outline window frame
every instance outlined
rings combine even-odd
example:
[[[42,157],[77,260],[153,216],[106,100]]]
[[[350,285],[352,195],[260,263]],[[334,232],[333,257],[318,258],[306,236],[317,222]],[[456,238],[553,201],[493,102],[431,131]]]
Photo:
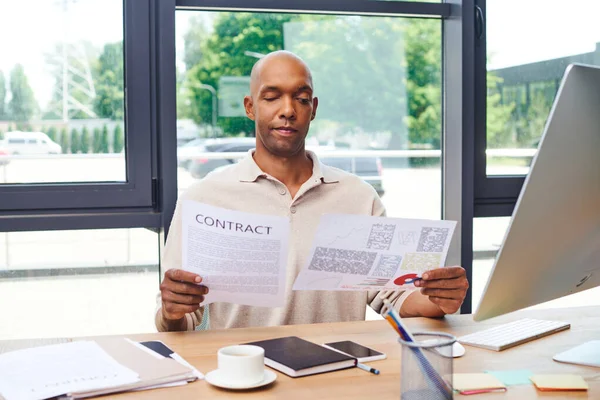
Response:
[[[486,43],[487,39],[485,26],[486,16],[486,0],[476,0],[474,4],[481,9],[481,38],[480,45],[475,48],[475,86],[476,90],[475,97],[475,141],[474,152],[475,162],[474,166],[475,176],[475,217],[490,217],[511,216],[526,176],[487,175],[487,160],[486,156],[487,146],[487,131],[486,127],[487,117],[487,84],[486,80],[487,72],[487,48]]]
[[[49,213],[64,210],[76,210],[101,208],[152,207],[152,161],[150,112],[151,108],[149,79],[150,75],[150,3],[147,1],[123,0],[124,37],[123,42],[124,54],[125,126],[126,144],[125,153],[127,182],[91,182],[4,184],[0,186],[0,211],[16,215],[20,215],[43,210]]]
[[[473,209],[473,156],[474,118],[472,113],[462,111],[474,110],[474,53],[472,49],[475,44],[474,0],[444,0],[440,3],[364,0],[349,0],[342,2],[324,2],[320,0],[291,0],[281,4],[275,4],[270,0],[176,0],[177,10],[300,13],[315,13],[324,14],[434,18],[439,18],[442,24],[442,212],[443,218],[459,221],[448,255],[447,263],[460,264],[466,269],[467,279],[471,280],[473,251],[472,244]],[[460,312],[471,313],[471,294],[470,289]],[[450,112],[452,117],[448,118]]]
[[[472,275],[472,234],[475,200],[476,118],[482,111],[477,109],[476,92],[484,90],[474,78],[474,72],[482,70],[477,63],[476,37],[475,8],[478,0],[443,0],[439,3],[369,0],[349,0],[342,2],[327,2],[320,0],[291,0],[282,4],[269,0],[124,0],[124,48],[133,50],[126,53],[126,120],[128,173],[137,173],[128,187],[123,184],[30,185],[25,191],[21,188],[21,195],[27,197],[29,209],[17,203],[19,196],[0,186],[0,195],[3,200],[10,194],[12,209],[5,209],[4,200],[0,206],[0,231],[123,228],[144,227],[156,230],[161,250],[169,230],[177,199],[177,178],[176,99],[175,10],[241,11],[335,14],[435,18],[440,19],[442,35],[442,217],[459,222],[447,258],[447,264],[460,264],[465,268],[469,281]],[[460,312],[471,312],[471,295],[470,290]],[[46,194],[55,196],[51,204],[47,202]]]
[[[175,117],[168,117],[175,109],[175,94],[171,95],[165,85],[166,80],[175,78],[174,65],[171,71],[164,66],[175,62],[174,0],[123,0],[125,120],[127,182],[102,182],[55,184],[19,184],[0,186],[0,231],[22,231],[121,228],[145,227],[159,231],[164,225],[164,218],[171,218],[161,210],[173,208],[177,191],[176,180],[176,166],[169,167],[168,157],[176,152],[176,138],[172,134],[176,129]],[[172,22],[169,27],[168,17],[168,10],[172,10]]]

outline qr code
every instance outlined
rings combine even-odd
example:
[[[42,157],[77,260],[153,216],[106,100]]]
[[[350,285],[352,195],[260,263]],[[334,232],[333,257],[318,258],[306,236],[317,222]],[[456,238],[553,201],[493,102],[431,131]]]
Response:
[[[371,249],[380,250],[389,250],[394,235],[395,225],[393,224],[374,224],[371,229],[368,240],[367,248]]]
[[[448,234],[449,228],[422,227],[419,241],[416,252],[443,252],[446,242]]]
[[[419,233],[415,231],[399,231],[398,234],[398,240],[400,245],[403,246],[413,246],[417,244],[417,238],[419,235]]]
[[[352,274],[367,275],[374,263],[377,253],[371,252],[349,250],[321,247],[317,247],[314,254],[308,269],[310,270]]]
[[[399,255],[382,255],[379,260],[378,264],[371,275],[377,277],[389,278],[391,279],[394,275],[396,271],[401,264],[403,258]]]
[[[441,254],[425,253],[405,253],[403,261],[401,268],[401,270],[405,271],[416,272],[424,272],[428,270],[440,267],[441,261]]]

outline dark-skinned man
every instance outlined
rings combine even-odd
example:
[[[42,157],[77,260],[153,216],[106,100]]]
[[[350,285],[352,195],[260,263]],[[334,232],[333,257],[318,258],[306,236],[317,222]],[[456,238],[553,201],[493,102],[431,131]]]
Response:
[[[464,269],[458,266],[434,269],[423,273],[423,281],[417,282],[421,290],[365,292],[317,291],[291,291],[293,282],[305,263],[321,215],[329,213],[385,216],[384,206],[373,188],[356,176],[320,163],[316,155],[304,148],[311,121],[316,117],[318,105],[309,68],[299,57],[287,51],[277,51],[267,55],[256,63],[251,74],[250,95],[243,98],[247,117],[255,122],[256,148],[238,163],[210,174],[187,190],[181,198],[239,211],[288,217],[290,222],[290,238],[286,282],[286,305],[278,308],[255,307],[226,303],[212,303],[204,307],[198,306],[210,292],[202,283],[202,276],[181,269],[181,208],[177,206],[166,245],[162,265],[167,271],[161,285],[160,306],[155,319],[158,331],[164,331],[224,328],[364,320],[367,303],[378,313],[387,298],[403,317],[419,316],[438,317],[458,311],[469,287]]]

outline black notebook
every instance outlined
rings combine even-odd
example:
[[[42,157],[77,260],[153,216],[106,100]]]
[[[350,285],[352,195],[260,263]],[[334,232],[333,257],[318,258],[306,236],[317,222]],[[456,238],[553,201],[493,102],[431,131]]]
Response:
[[[265,364],[270,367],[292,377],[298,377],[326,372],[353,367],[356,365],[356,359],[294,336],[290,336],[268,340],[246,343],[250,345],[255,345],[263,348],[265,352]]]

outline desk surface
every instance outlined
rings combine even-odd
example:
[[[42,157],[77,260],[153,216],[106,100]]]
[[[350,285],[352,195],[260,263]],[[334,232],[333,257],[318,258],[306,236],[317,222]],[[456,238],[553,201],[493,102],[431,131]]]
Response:
[[[387,353],[388,359],[370,363],[381,371],[379,377],[356,368],[294,379],[279,373],[276,382],[264,388],[239,392],[218,389],[201,380],[181,387],[120,394],[114,397],[125,400],[175,398],[179,399],[226,398],[263,399],[344,399],[376,399],[380,400],[399,399],[400,389],[400,363],[401,349],[396,340],[397,336],[386,321],[338,323],[224,330],[218,331],[129,335],[133,340],[162,340],[204,374],[217,367],[217,351],[220,347],[251,341],[293,335],[318,343],[340,340],[352,340]],[[566,321],[571,323],[571,329],[500,352],[496,352],[467,346],[465,356],[455,359],[454,372],[481,372],[485,370],[528,369],[535,373],[573,373],[582,375],[591,387],[587,393],[538,392],[533,385],[511,386],[507,392],[455,397],[478,400],[488,399],[575,398],[600,399],[600,369],[560,363],[551,360],[553,355],[587,341],[600,338],[600,306],[590,307],[524,311],[478,323],[474,322],[470,315],[452,315],[439,320],[422,318],[406,319],[407,324],[412,331],[427,330],[445,331],[460,336],[492,326],[525,317]]]

